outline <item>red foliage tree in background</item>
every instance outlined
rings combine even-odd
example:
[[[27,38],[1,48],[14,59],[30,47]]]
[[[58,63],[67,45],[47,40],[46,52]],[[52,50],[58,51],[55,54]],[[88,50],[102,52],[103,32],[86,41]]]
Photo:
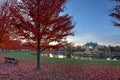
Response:
[[[114,26],[120,27],[120,0],[111,0],[116,2],[116,5],[111,9],[110,16],[113,17],[113,22]]]
[[[9,4],[6,2],[5,2],[1,4],[0,7],[0,48],[4,49],[9,40],[9,31],[8,30],[9,26],[9,22],[10,12],[8,11],[9,9]]]
[[[72,23],[71,17],[67,14],[63,15],[59,14],[64,11],[65,5],[65,4],[67,0],[23,0],[14,2],[15,4],[12,3],[12,6],[10,8],[12,15],[11,14],[12,19],[11,22],[13,26],[14,24],[14,28],[13,32],[18,35],[21,39],[25,39],[31,43],[36,44],[37,54],[37,69],[40,69],[40,55],[41,51],[42,51],[49,47],[60,47],[62,44],[63,39],[64,39],[69,35],[73,35],[72,28],[73,30],[74,25]],[[56,44],[54,46],[49,43],[56,42]]]

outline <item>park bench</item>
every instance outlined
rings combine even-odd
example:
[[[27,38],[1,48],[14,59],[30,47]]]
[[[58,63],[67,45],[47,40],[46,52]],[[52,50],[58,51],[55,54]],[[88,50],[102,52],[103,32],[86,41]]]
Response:
[[[14,59],[16,58],[4,57],[5,59],[5,65],[7,63],[17,65],[19,61],[20,60]]]

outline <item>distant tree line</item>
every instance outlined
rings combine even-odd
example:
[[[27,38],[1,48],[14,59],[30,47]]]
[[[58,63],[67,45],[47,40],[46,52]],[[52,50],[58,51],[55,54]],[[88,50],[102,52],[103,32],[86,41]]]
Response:
[[[120,46],[118,46],[112,47],[114,46],[110,47],[110,51],[113,52],[120,52]]]
[[[67,43],[65,49],[66,50],[72,53],[73,52],[84,52],[85,50],[86,49],[82,46],[78,45],[79,46],[74,46],[74,43],[70,42],[71,43]],[[102,45],[104,46],[100,46],[98,49],[98,51],[102,51],[104,53],[116,52],[120,52],[120,46],[112,46],[108,45],[110,46]]]

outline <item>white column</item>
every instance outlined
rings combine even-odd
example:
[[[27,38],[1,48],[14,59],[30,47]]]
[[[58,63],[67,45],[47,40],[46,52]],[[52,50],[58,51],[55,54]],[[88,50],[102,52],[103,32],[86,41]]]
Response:
[[[94,51],[97,52],[98,52],[98,46],[95,46],[95,47]]]
[[[86,46],[86,51],[84,52],[90,52],[90,50],[89,46]]]

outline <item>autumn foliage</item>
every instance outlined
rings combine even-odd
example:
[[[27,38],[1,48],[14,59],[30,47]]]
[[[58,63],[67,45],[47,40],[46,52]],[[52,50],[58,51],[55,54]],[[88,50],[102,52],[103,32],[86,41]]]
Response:
[[[9,15],[10,16],[4,16],[7,17],[9,20],[9,25],[8,30],[11,36],[11,38],[19,39],[23,39],[25,40],[37,49],[37,67],[39,67],[38,63],[39,65],[40,61],[39,63],[40,56],[39,58],[41,51],[42,51],[46,49],[50,49],[55,48],[57,49],[64,46],[65,45],[63,41],[65,41],[67,36],[72,35],[73,35],[73,31],[72,30],[74,26],[72,22],[72,17],[67,14],[65,14],[63,15],[59,13],[64,12],[65,6],[65,2],[66,4],[67,0],[6,0],[6,4],[8,4],[4,6],[6,6],[8,5],[7,11]],[[8,19],[1,18],[1,19],[6,20]],[[4,21],[3,21],[3,23],[8,23]],[[54,42],[55,44],[50,44]]]
[[[9,39],[9,33],[7,29],[9,22],[9,16],[8,7],[6,7],[7,5],[7,3],[4,3],[0,5],[0,44],[4,44],[3,43],[8,41]]]
[[[110,12],[110,16],[113,18],[113,22],[114,26],[120,27],[120,0],[111,0],[116,2],[116,5],[112,8]]]
[[[73,27],[74,27],[72,23],[71,18],[70,16],[66,14],[67,15],[60,15],[60,12],[64,11],[64,5],[66,1],[66,0],[33,0],[21,0],[21,2],[16,2],[17,4],[12,5],[12,7],[10,9],[13,15],[12,17],[13,19],[11,21],[15,27],[15,31],[14,32],[20,36],[21,36],[22,39],[25,39],[29,41],[30,42],[36,43],[37,45],[39,44],[41,50],[43,50],[47,47],[44,47],[50,45],[49,43],[53,42],[57,42],[57,44],[61,43],[62,39],[67,37],[66,36],[74,34],[71,31]],[[17,10],[16,8],[17,6]]]

